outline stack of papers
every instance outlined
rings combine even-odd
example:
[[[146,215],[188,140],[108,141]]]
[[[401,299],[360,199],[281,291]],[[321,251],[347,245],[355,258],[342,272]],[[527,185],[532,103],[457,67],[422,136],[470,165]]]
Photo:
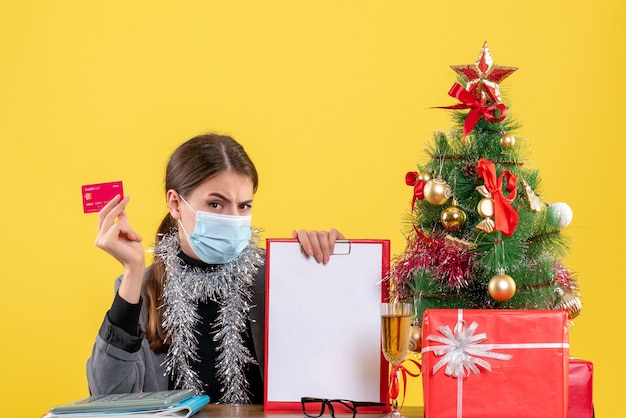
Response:
[[[190,418],[210,401],[208,395],[195,395],[193,390],[174,390],[170,391],[116,394],[93,396],[53,407],[43,418],[91,418],[162,417]]]

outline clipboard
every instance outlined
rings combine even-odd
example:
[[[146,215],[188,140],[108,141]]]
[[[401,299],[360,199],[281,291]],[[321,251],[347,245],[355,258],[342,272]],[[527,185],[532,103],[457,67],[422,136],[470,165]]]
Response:
[[[390,270],[390,240],[337,240],[330,263],[322,264],[303,254],[299,242],[294,239],[266,239],[266,331],[264,386],[264,410],[284,412],[301,411],[301,397],[310,397],[380,402],[387,404],[388,364],[381,352],[380,319],[380,302],[387,299],[389,292],[387,281],[382,280]],[[386,406],[366,409],[373,412],[386,412]]]

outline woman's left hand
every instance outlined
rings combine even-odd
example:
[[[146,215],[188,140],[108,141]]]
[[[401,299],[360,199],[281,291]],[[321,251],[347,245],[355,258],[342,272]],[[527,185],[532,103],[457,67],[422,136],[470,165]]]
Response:
[[[345,239],[344,234],[333,228],[328,231],[305,230],[303,229],[297,231],[293,230],[292,237],[298,239],[305,253],[309,256],[313,256],[317,262],[328,263],[330,259],[330,255],[334,252],[335,241]]]

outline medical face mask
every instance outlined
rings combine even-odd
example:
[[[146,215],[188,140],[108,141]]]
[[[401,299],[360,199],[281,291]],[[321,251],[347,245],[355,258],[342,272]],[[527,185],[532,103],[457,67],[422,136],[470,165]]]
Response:
[[[195,225],[192,235],[188,234],[180,220],[179,222],[186,236],[192,250],[198,258],[208,264],[223,264],[231,261],[241,254],[248,244],[251,236],[251,216],[244,216],[224,215],[201,211],[197,211],[181,196],[182,199],[196,215]]]

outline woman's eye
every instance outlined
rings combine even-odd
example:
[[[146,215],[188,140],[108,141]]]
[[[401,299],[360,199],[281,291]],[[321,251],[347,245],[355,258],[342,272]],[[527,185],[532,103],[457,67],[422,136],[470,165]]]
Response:
[[[217,209],[221,208],[221,204],[217,202],[210,202],[208,205],[210,208]]]

